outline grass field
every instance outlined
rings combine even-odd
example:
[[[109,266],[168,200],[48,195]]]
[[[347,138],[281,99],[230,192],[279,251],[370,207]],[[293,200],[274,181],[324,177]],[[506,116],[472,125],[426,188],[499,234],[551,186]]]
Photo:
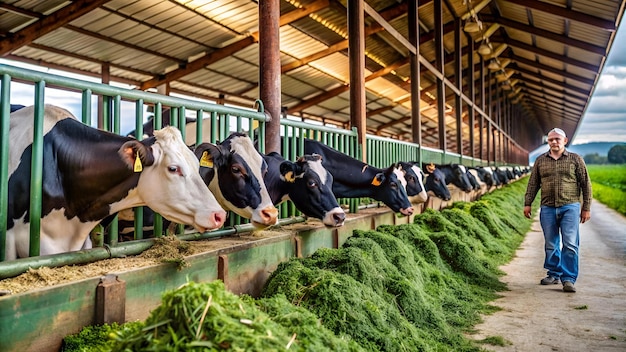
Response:
[[[618,165],[587,165],[592,183],[594,199],[623,214],[626,215],[626,164]]]

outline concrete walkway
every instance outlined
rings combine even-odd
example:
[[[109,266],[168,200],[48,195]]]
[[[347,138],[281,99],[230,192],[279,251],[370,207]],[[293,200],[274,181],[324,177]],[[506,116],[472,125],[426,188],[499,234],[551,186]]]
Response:
[[[581,251],[580,274],[576,285],[577,293],[564,293],[561,285],[540,286],[539,281],[547,274],[543,267],[543,237],[537,214],[531,230],[518,250],[514,259],[502,269],[508,274],[500,279],[508,284],[509,290],[492,303],[503,310],[484,317],[484,322],[476,326],[477,333],[469,337],[478,340],[491,336],[500,336],[512,344],[505,347],[484,345],[486,349],[494,351],[526,351],[530,352],[553,351],[582,351],[587,352],[626,351],[626,217],[595,201],[592,205],[592,220],[581,226]]]

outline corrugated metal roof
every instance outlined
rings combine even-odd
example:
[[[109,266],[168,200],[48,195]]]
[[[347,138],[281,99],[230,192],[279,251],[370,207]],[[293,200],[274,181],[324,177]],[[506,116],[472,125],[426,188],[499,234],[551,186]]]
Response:
[[[107,2],[62,26],[43,30],[28,44],[12,44],[26,27],[70,6],[89,6],[89,1],[39,0],[0,0],[0,35],[5,51],[0,54],[9,58],[94,75],[101,74],[103,63],[110,66],[110,79],[139,86],[158,76],[178,70],[186,64],[246,38],[258,30],[258,3],[250,0],[115,0]],[[460,37],[463,48],[472,40],[478,46],[485,37],[493,47],[503,49],[492,56],[507,67],[508,79],[500,83],[511,83],[513,88],[504,92],[512,104],[521,108],[532,132],[512,135],[522,147],[532,151],[537,145],[537,140],[527,137],[543,133],[548,125],[561,124],[569,135],[573,135],[583,115],[614,36],[615,28],[624,13],[625,0],[573,0],[551,1],[494,0],[490,1],[452,0],[443,2],[444,48],[448,57],[455,51],[453,25],[455,18],[467,17],[470,7],[479,9],[477,15],[483,25],[482,32]],[[345,90],[308,107],[307,102],[349,82],[347,47],[347,1],[323,0],[281,0],[281,15],[304,6],[327,4],[311,14],[281,27],[281,65],[290,65],[282,75],[282,103],[291,113],[308,118],[349,123],[349,91]],[[366,39],[366,77],[391,65],[397,65],[394,70],[367,82],[368,129],[372,132],[410,140],[410,70],[407,58],[410,53],[392,34],[382,29],[374,19],[366,14],[366,30],[373,32]],[[248,42],[240,50],[168,82],[173,92],[214,100],[222,93],[229,103],[250,107],[258,96],[258,43]],[[438,147],[435,75],[422,67],[421,83],[422,91],[421,107],[425,145]],[[366,3],[381,14],[401,36],[408,38],[407,1],[371,0]],[[421,36],[430,38],[420,45],[420,54],[434,65],[436,48],[433,40],[435,0],[421,0],[419,8]],[[456,144],[453,92],[447,88],[448,145],[453,152]],[[454,83],[454,61],[446,59],[445,76]],[[466,149],[470,127],[465,119],[461,128]],[[467,69],[468,57],[464,52],[462,60],[463,69]],[[467,94],[467,74],[462,91]],[[478,63],[480,56],[474,53],[474,64]],[[476,69],[473,78],[480,78]]]

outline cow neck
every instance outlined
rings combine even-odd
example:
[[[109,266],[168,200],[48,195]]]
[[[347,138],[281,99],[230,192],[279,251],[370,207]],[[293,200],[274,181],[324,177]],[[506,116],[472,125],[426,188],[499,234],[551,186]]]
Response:
[[[46,136],[49,140],[51,149],[47,152],[55,154],[58,171],[63,173],[57,175],[63,191],[67,205],[66,210],[68,216],[77,216],[83,221],[94,221],[99,220],[113,213],[111,205],[117,203],[116,209],[144,205],[142,201],[131,191],[137,187],[140,174],[132,171],[120,157],[118,151],[123,144],[132,139],[88,127],[75,120],[67,119],[60,122]],[[54,169],[46,168],[50,171]]]
[[[267,174],[264,177],[264,182],[271,198],[273,204],[277,205],[288,198],[288,185],[280,179],[280,164],[287,159],[285,159],[277,153],[270,153],[263,156],[267,164],[268,170]]]

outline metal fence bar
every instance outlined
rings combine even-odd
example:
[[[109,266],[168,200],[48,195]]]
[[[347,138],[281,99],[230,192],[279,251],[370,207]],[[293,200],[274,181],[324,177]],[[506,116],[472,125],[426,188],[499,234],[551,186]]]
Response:
[[[10,97],[10,89],[11,77],[7,74],[3,74],[0,84],[0,212],[8,208],[8,182],[9,136]],[[4,213],[0,213],[0,262],[6,260],[6,234],[8,221],[7,217]]]

